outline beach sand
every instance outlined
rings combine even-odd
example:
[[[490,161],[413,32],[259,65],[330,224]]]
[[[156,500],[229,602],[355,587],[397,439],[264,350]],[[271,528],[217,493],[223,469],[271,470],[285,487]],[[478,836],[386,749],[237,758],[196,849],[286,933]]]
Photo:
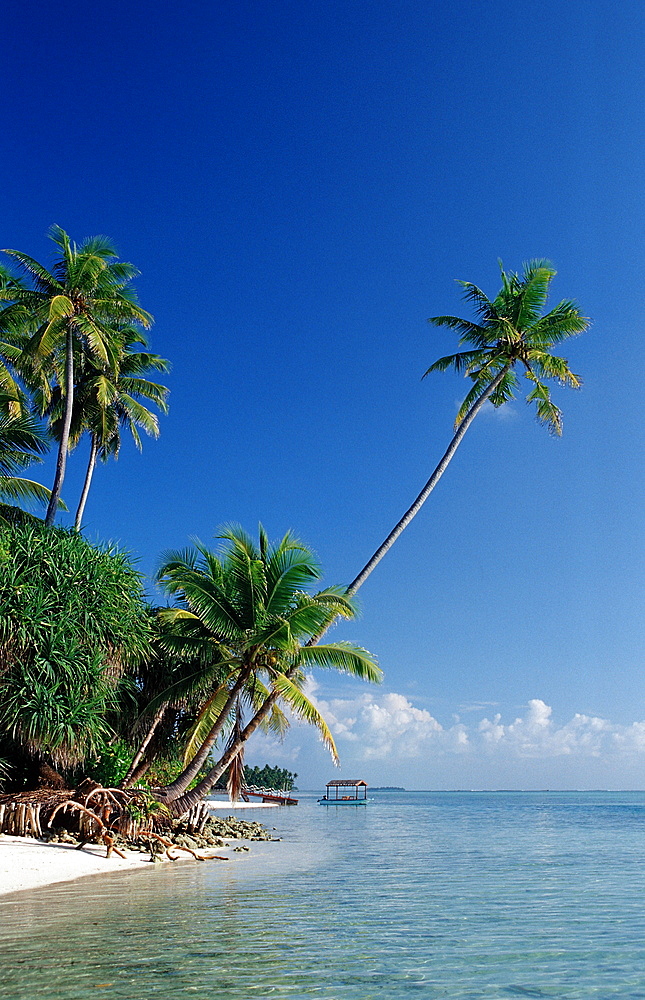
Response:
[[[45,842],[31,838],[22,838],[0,834],[0,894],[4,894],[70,880],[83,876],[147,866],[152,867],[146,855],[133,851],[127,851],[125,861],[114,854],[107,860],[105,845],[88,844],[81,850],[76,850],[73,845]]]
[[[246,803],[242,801],[234,802],[227,800],[205,800],[209,810],[226,810],[230,813],[235,813],[252,809],[285,808],[278,803],[272,802],[265,803],[261,802]]]
[[[89,844],[79,851],[72,844],[49,843],[31,838],[23,838],[0,834],[0,895],[26,889],[31,889],[71,880],[84,876],[144,867],[153,867],[146,854],[135,851],[125,851],[126,859],[114,854],[107,860],[105,845]],[[282,808],[276,803],[235,803],[225,800],[208,800],[209,809],[215,811],[225,811],[227,816],[251,809]],[[233,849],[230,843],[226,847],[216,848],[216,853],[225,855]],[[187,853],[181,860],[193,860]],[[211,853],[209,848],[204,853]]]

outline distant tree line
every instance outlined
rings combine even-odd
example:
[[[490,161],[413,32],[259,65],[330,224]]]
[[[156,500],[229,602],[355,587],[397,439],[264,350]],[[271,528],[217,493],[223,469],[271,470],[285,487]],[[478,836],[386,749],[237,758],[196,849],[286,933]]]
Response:
[[[287,770],[266,764],[261,768],[258,766],[253,767],[245,766],[244,771],[246,785],[254,785],[263,788],[292,790],[296,779],[298,775]]]

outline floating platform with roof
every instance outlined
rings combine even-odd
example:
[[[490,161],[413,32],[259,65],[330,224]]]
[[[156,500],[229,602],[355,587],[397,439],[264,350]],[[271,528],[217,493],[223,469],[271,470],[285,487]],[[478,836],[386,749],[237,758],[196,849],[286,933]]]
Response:
[[[337,779],[327,783],[326,788],[326,795],[317,801],[322,805],[367,805],[367,783],[363,780]],[[347,792],[351,794],[341,794]]]

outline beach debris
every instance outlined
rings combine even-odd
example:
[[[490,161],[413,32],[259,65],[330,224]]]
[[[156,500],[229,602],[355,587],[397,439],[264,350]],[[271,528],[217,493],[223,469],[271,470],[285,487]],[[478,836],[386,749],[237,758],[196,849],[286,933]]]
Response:
[[[179,819],[173,819],[149,790],[104,787],[86,778],[75,790],[39,788],[28,792],[0,795],[0,833],[73,845],[81,851],[91,842],[105,845],[107,859],[115,854],[124,859],[126,849],[149,854],[151,861],[159,860],[162,855],[173,861],[190,854],[195,860],[229,860],[224,856],[212,853],[213,848],[221,848],[231,841],[270,841],[278,839],[260,822],[242,820],[233,815],[223,818],[211,815],[204,802]],[[247,852],[249,847],[241,846],[234,849]]]

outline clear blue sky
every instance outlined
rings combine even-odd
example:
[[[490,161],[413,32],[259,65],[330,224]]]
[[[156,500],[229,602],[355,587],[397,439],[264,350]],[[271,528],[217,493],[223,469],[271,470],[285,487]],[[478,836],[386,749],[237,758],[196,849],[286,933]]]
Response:
[[[454,375],[419,376],[453,341],[425,323],[430,314],[465,311],[454,278],[471,279],[493,294],[498,288],[497,258],[512,270],[531,257],[548,256],[558,269],[552,298],[575,297],[594,325],[565,351],[585,388],[555,394],[565,413],[565,437],[551,440],[522,402],[478,418],[451,467],[423,511],[361,591],[362,619],[337,631],[377,652],[387,680],[377,691],[319,676],[316,694],[334,722],[345,773],[412,787],[645,787],[645,674],[643,670],[643,394],[645,9],[640,1],[440,2],[405,0],[303,2],[115,2],[101,8],[73,1],[26,10],[14,4],[2,13],[2,244],[48,259],[47,227],[58,222],[77,240],[105,232],[140,270],[140,301],[156,316],[152,348],[173,361],[171,407],[158,442],[145,441],[143,457],[127,444],[118,462],[99,468],[86,512],[88,537],[119,540],[150,574],[164,548],[185,545],[191,534],[210,542],[219,523],[237,520],[252,531],[260,519],[274,537],[291,527],[318,552],[329,582],[348,583],[416,494],[444,448],[466,383]],[[300,773],[302,786],[333,776],[324,751],[298,727],[282,747],[255,746],[250,763],[284,762]],[[74,454],[64,492],[72,506],[79,491],[85,454]]]

